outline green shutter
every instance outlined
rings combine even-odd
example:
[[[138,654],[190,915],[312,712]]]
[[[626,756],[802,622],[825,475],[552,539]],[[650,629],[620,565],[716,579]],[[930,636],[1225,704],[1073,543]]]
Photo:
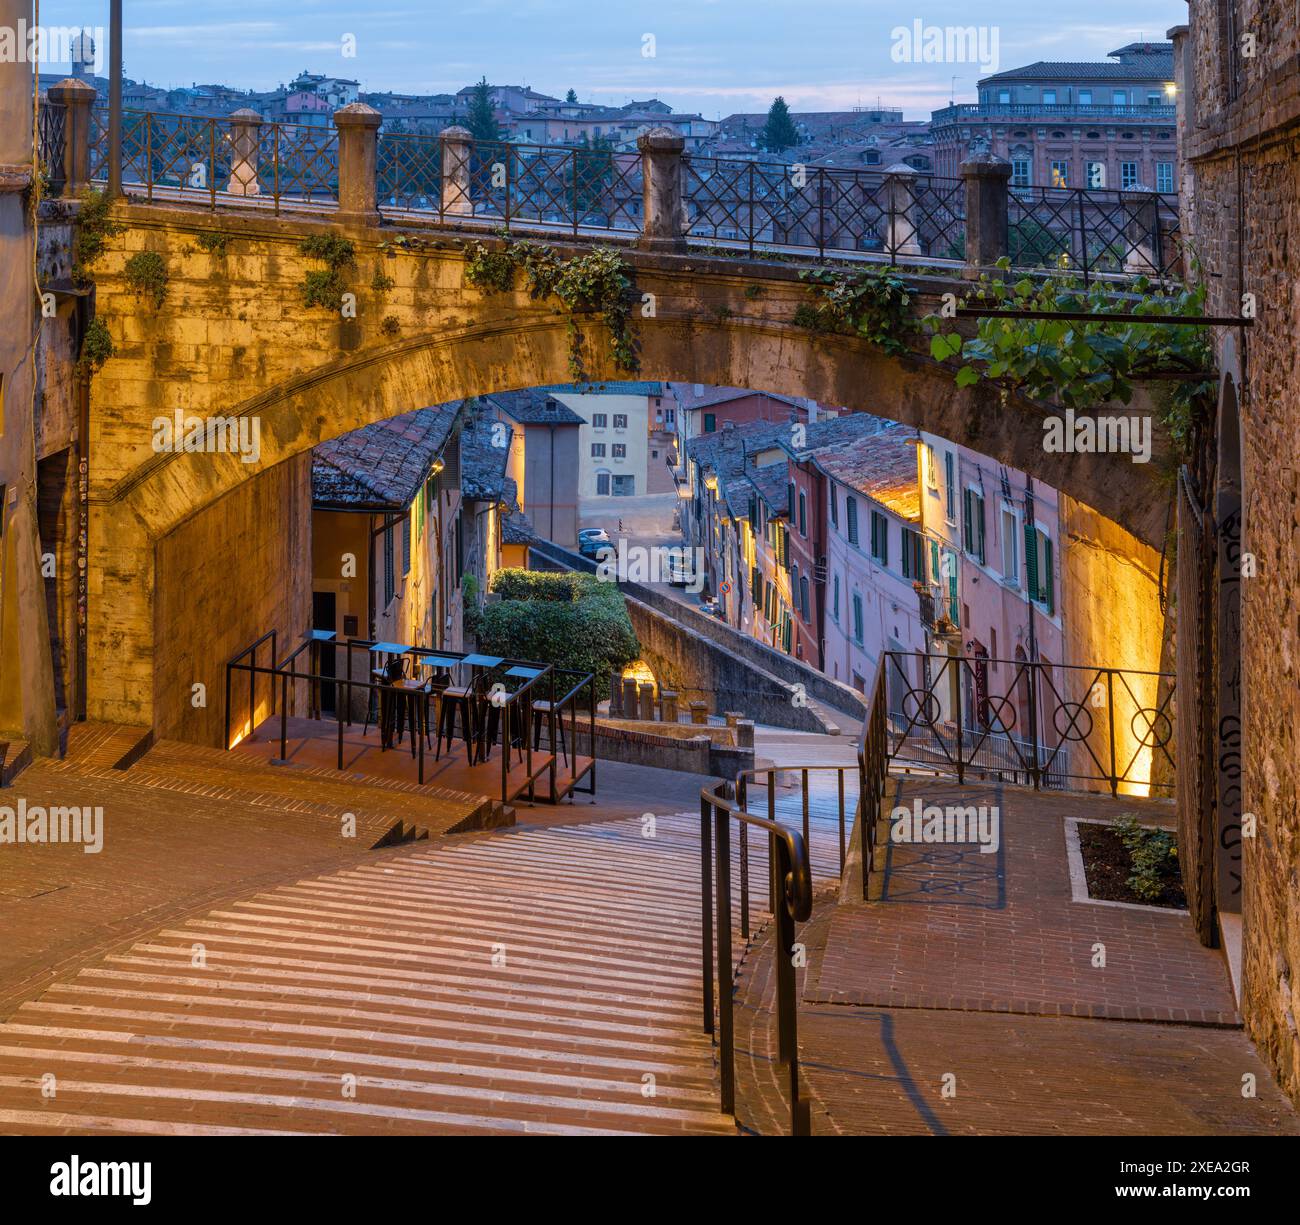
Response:
[[[1032,522],[1027,520],[1024,524],[1025,554],[1025,563],[1027,588],[1031,599],[1039,599],[1038,576],[1038,553],[1035,527]]]
[[[977,530],[977,555],[981,563],[985,562],[986,556],[985,511],[984,499],[976,495],[974,499],[978,509]]]
[[[965,551],[973,554],[973,537],[971,503],[971,491],[967,488],[963,493],[963,540]]]
[[[1045,573],[1043,577],[1044,603],[1049,614],[1054,613],[1054,587],[1052,542],[1049,536],[1044,535],[1044,565]]]

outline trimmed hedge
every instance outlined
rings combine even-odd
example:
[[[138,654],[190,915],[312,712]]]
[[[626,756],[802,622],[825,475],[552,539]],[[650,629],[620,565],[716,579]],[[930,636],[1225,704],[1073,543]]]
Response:
[[[481,611],[474,627],[478,649],[484,653],[550,662],[562,668],[595,674],[598,699],[608,696],[610,673],[639,659],[640,649],[623,597],[616,584],[598,581],[592,574],[503,569],[494,574],[490,588],[502,598]]]

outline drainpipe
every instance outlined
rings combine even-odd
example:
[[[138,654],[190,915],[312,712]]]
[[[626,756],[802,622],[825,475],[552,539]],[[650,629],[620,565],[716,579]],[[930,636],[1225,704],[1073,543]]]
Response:
[[[122,136],[122,89],[123,67],[122,34],[123,29],[122,0],[110,0],[110,32],[109,138],[107,195],[111,201],[123,196],[121,156]]]

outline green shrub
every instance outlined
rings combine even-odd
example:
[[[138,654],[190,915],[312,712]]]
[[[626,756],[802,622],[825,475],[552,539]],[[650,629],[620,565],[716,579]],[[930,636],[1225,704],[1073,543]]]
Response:
[[[158,252],[142,251],[132,256],[124,265],[124,278],[136,293],[149,298],[155,310],[161,307],[166,298],[168,278],[165,260]]]
[[[478,648],[485,653],[554,663],[557,667],[595,674],[597,698],[607,696],[610,671],[621,669],[639,657],[639,645],[622,595],[615,584],[599,582],[593,575],[505,569],[494,574],[490,588],[502,598],[486,607],[476,619],[475,631]]]

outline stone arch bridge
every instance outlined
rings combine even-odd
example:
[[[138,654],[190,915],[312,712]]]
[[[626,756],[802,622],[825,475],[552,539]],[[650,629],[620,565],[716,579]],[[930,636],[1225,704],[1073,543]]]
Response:
[[[294,603],[310,607],[310,590],[295,590],[285,577],[311,538],[291,490],[309,475],[311,449],[318,443],[383,418],[467,396],[570,381],[568,315],[554,299],[533,300],[522,290],[500,294],[467,287],[463,235],[443,229],[379,227],[374,222],[122,202],[114,208],[119,228],[94,266],[96,309],[113,338],[114,354],[94,377],[91,390],[87,637],[89,717],[150,726],[161,734],[194,736],[191,685],[206,684],[211,712],[196,738],[208,738],[218,721],[224,661]],[[808,293],[795,262],[648,250],[626,246],[638,294],[654,295],[655,315],[637,319],[641,378],[738,386],[796,395],[888,417],[949,438],[1052,484],[1158,549],[1167,522],[1160,430],[1153,463],[1139,466],[1107,456],[1044,453],[1043,406],[985,385],[957,388],[950,370],[922,355],[892,357],[859,339],[815,333],[791,322]],[[230,454],[156,452],[152,422],[176,414],[257,418],[261,432],[258,463]],[[304,280],[321,262],[302,253],[303,239],[318,235],[346,236],[355,246],[355,265],[343,274],[358,303],[355,319],[303,305]],[[127,262],[143,251],[161,256],[166,296],[157,308],[126,277]],[[617,379],[603,326],[591,320],[580,327],[590,379]],[[912,277],[915,311],[924,314],[961,281]]]

